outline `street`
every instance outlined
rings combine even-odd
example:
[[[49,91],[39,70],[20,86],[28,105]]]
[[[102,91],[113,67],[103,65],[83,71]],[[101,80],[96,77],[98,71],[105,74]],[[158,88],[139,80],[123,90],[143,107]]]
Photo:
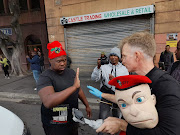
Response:
[[[13,112],[17,115],[25,122],[31,133],[31,135],[45,135],[42,127],[40,113],[40,107],[41,103],[38,96],[37,91],[34,91],[35,83],[32,75],[30,75],[22,77],[11,76],[11,79],[4,81],[4,77],[1,71],[0,76],[0,82],[1,86],[0,91],[0,105],[8,109]],[[83,90],[86,96],[92,110],[92,115],[93,115],[91,119],[94,120],[98,119],[99,109],[99,105],[95,96],[89,93],[89,90],[87,89],[87,85],[90,85],[96,87],[94,88],[99,88],[99,82],[96,83],[88,78],[87,78],[80,76],[81,83],[81,87]],[[80,124],[79,131],[79,135],[96,135],[96,134],[95,130],[86,125],[84,125]],[[79,100],[79,108],[83,113],[86,118],[87,118],[84,105]],[[33,98],[28,98],[29,96]]]
[[[22,119],[29,129],[31,133],[31,135],[45,135],[42,127],[40,115],[40,103],[38,102],[20,101],[21,100],[1,98],[0,101],[0,105],[8,109],[14,113]],[[79,131],[79,135],[96,135],[96,134],[95,130],[86,125],[84,125],[80,124]],[[93,114],[92,119],[95,120],[98,118],[98,112],[99,114],[97,103],[96,105],[90,104],[91,108],[95,108],[91,110]],[[80,103],[79,109],[83,112],[84,116],[87,118],[85,110],[82,104]]]

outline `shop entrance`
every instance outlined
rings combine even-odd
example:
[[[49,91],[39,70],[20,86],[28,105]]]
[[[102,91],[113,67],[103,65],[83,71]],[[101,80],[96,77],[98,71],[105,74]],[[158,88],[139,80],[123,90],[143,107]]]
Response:
[[[42,52],[42,45],[40,40],[37,36],[33,35],[29,35],[26,39],[25,42],[25,51],[26,55],[27,55],[31,56],[29,57],[32,58],[31,53],[33,51],[39,52],[38,51]],[[30,69],[30,65],[27,61],[27,69],[29,70]]]

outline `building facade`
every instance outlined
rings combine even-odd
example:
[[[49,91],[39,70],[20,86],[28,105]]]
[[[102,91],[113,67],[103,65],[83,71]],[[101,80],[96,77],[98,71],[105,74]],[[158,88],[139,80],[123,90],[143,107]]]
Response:
[[[23,36],[24,44],[24,50],[22,53],[21,62],[22,60],[22,65],[24,68],[25,69],[29,69],[29,65],[26,59],[26,55],[29,55],[30,51],[36,50],[40,50],[41,51],[45,54],[47,54],[47,51],[46,46],[48,42],[48,37],[47,30],[45,13],[44,0],[19,0],[20,8],[20,12],[21,12],[20,16],[19,21],[21,28]],[[4,34],[8,35],[13,39],[15,39],[16,36],[11,27],[11,17],[8,5],[8,0],[0,0],[0,29]],[[47,55],[45,55],[45,63],[47,66],[49,65]],[[11,49],[11,47],[8,48]]]
[[[157,46],[157,50],[156,54],[155,63],[157,66],[161,52],[164,51],[166,44],[170,44],[171,48],[170,51],[174,52],[176,48],[176,44],[180,37],[180,1],[178,0],[134,0],[133,1],[127,0],[60,0],[52,0],[54,1],[45,0],[45,7],[47,23],[48,34],[49,42],[56,40],[61,42],[68,53],[72,60],[72,68],[75,69],[80,66],[80,74],[87,76],[89,76],[97,62],[97,58],[100,57],[101,51],[108,53],[112,47],[117,46],[121,39],[135,32],[142,31],[148,31],[154,34]],[[173,40],[168,39],[168,37],[173,37]]]

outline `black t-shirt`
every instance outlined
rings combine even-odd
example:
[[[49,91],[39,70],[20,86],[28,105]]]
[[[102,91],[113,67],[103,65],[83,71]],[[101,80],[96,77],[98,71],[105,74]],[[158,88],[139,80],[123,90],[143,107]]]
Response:
[[[78,97],[79,89],[78,89],[61,104],[57,106],[50,109],[46,108],[42,103],[41,110],[41,115],[42,123],[49,126],[52,125],[66,124],[70,122],[73,122],[72,117],[72,108],[78,108]],[[74,83],[75,74],[74,70],[67,68],[66,68],[62,74],[58,74],[58,73],[49,69],[43,72],[40,76],[37,86],[37,90],[39,91],[43,88],[49,86],[53,86],[55,92],[59,92],[64,90],[69,87],[71,87]]]
[[[151,129],[141,129],[131,126],[133,125],[128,124],[126,135],[180,135],[180,109],[180,86],[176,80],[165,72],[155,67],[146,75],[150,80],[151,78],[152,82],[150,85],[150,88],[152,88],[152,94],[155,94],[156,98],[156,108],[158,113],[159,119],[158,125],[155,128]]]

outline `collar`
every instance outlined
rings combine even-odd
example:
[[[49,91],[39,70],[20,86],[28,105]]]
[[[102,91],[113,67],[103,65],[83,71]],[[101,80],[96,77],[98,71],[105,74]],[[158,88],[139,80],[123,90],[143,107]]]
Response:
[[[118,67],[116,66],[121,66],[122,65],[119,61],[117,65],[112,65],[109,61],[109,64],[108,65],[112,67],[114,66]]]

